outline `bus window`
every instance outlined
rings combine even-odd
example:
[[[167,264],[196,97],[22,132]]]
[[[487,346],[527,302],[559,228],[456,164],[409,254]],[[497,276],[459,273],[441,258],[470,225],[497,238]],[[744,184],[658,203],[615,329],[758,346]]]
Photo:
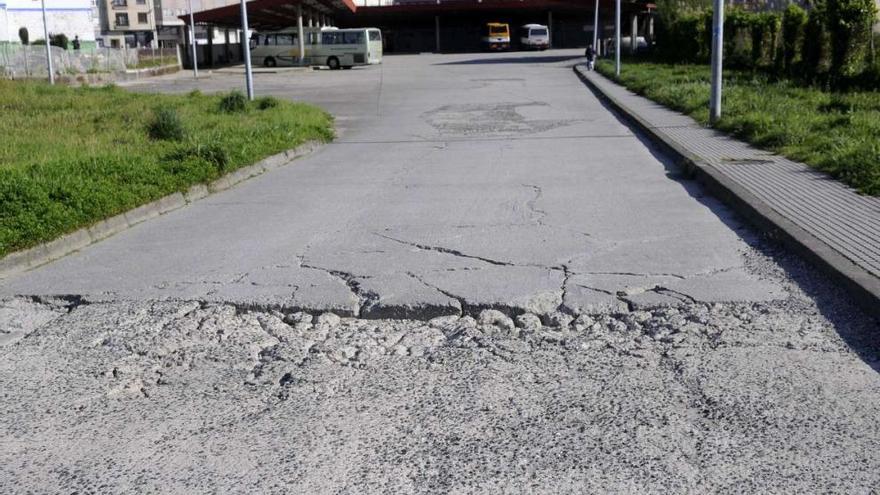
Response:
[[[369,33],[369,39],[372,41],[381,41],[381,32],[376,30],[370,30]]]
[[[295,45],[294,41],[295,39],[294,35],[288,34],[280,34],[276,35],[276,45]]]
[[[266,46],[275,45],[275,35],[267,35],[264,37],[263,44]]]
[[[341,44],[341,33],[333,32],[323,32],[322,35],[322,44],[330,45],[335,44]]]
[[[357,32],[347,32],[341,33],[344,35],[344,39],[343,44],[360,44],[364,43],[364,31],[359,31]]]

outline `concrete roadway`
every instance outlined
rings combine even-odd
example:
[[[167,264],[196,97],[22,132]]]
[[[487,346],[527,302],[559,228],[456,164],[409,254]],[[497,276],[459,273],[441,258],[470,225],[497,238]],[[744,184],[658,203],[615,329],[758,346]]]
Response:
[[[269,308],[330,310],[342,315],[419,318],[496,308],[512,314],[526,311],[544,315],[560,310],[572,313],[606,311],[626,305],[704,301],[765,301],[783,297],[779,286],[753,276],[743,266],[749,238],[729,212],[689,182],[677,180],[672,166],[617,120],[571,73],[573,51],[524,54],[389,57],[381,67],[345,71],[285,72],[257,75],[256,92],[315,102],[337,115],[340,138],[322,151],[292,165],[135,228],[74,255],[9,281],[1,294],[79,294],[94,298],[212,300]],[[147,91],[188,91],[197,84],[180,75],[132,88]],[[197,85],[207,92],[241,86],[241,75],[215,74]]]
[[[880,484],[880,351],[877,324],[802,260],[750,230],[608,112],[571,72],[576,51],[391,57],[379,68],[258,75],[257,92],[319,103],[337,116],[340,139],[312,156],[139,226],[47,266],[2,283],[0,301],[0,492],[129,493],[872,493]],[[197,84],[180,75],[130,87],[140,91],[188,91]],[[241,87],[241,75],[218,74],[197,83],[204,92]]]

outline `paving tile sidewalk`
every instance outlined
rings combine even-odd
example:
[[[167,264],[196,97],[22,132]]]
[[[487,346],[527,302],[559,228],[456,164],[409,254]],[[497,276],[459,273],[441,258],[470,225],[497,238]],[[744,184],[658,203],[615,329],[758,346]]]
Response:
[[[701,125],[691,118],[635,94],[595,72],[586,71],[581,65],[574,69],[597,92],[632,121],[696,166],[726,185],[734,195],[749,196],[743,200],[752,208],[766,212],[764,218],[800,243],[832,268],[870,293],[876,304],[880,299],[880,198],[861,195],[840,182],[803,164],[754,147]],[[834,259],[836,254],[843,259]]]

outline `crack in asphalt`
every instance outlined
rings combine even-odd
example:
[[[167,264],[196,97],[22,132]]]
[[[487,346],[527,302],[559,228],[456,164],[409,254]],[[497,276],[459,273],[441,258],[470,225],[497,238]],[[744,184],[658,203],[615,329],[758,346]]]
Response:
[[[377,232],[373,232],[372,234],[400,244],[406,245],[427,251],[433,251],[458,257],[478,260],[490,264],[498,266],[520,266],[512,262],[500,261],[492,259],[473,255],[469,255],[460,251],[448,248],[437,246],[431,246],[403,240]]]
[[[530,188],[535,192],[535,196],[530,200],[526,202],[527,208],[532,212],[537,215],[536,223],[541,226],[545,226],[544,221],[547,215],[547,211],[537,208],[536,203],[543,197],[543,191],[540,186],[531,184],[521,184],[525,187]]]

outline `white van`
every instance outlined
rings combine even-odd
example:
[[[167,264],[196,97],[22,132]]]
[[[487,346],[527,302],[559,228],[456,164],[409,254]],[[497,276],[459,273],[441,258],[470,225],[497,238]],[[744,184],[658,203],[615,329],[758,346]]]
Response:
[[[538,24],[527,24],[520,27],[520,32],[519,39],[521,47],[525,49],[531,49],[544,50],[550,47],[550,43],[549,30],[547,26]]]

